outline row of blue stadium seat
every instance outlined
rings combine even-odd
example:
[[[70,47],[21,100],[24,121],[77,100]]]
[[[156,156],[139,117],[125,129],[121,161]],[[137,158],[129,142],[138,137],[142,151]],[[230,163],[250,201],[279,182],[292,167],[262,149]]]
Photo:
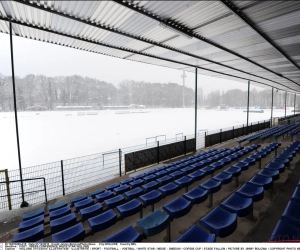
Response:
[[[64,229],[64,226],[58,226],[61,225],[70,225],[76,223],[76,219],[75,215],[71,213],[71,209],[68,205],[66,201],[64,201],[54,205],[48,207],[50,220],[51,231],[54,233],[58,230]],[[73,204],[77,204],[76,211],[81,211],[81,215],[83,219],[89,218],[84,216],[87,215],[90,217],[94,214],[98,214],[102,212],[104,208],[99,204],[91,205],[95,202],[92,202],[91,198],[87,199],[86,195],[81,195],[83,196],[76,197],[70,200],[71,207],[75,205]],[[23,220],[19,227],[19,232],[22,233],[27,230],[31,229],[40,224],[44,224],[44,208],[38,210],[24,215]],[[104,191],[102,188],[97,190],[89,193],[92,198],[95,198],[97,194],[103,193]],[[202,153],[196,156],[205,155],[209,157],[212,152],[218,151],[214,149]],[[219,151],[224,151],[223,149]]]
[[[208,214],[199,221],[200,224],[206,228],[212,233],[220,237],[227,237],[235,231],[237,227],[237,217],[244,217],[250,215],[253,219],[253,203],[261,200],[264,196],[264,190],[272,189],[273,182],[279,179],[279,170],[268,170],[268,165],[263,169],[226,200],[220,204],[220,206],[214,209]],[[190,239],[198,240],[194,234],[193,229],[194,228],[190,228],[191,232],[188,231],[186,234],[191,234]],[[286,158],[291,162],[292,158]],[[282,155],[277,158],[281,158],[284,156]],[[200,232],[198,228],[198,235]],[[184,237],[184,235],[180,237]]]
[[[252,141],[261,138],[259,137],[265,134],[273,132],[279,129],[283,128],[283,126],[279,126],[281,127],[275,127],[266,129],[260,132],[253,134],[252,134],[249,136],[244,137],[237,140],[235,140],[239,143],[243,143],[241,142],[247,141],[251,142]]]
[[[226,184],[231,182],[233,176],[225,172],[226,170],[221,173],[195,188],[187,193],[183,194],[183,198],[179,197],[163,207],[163,210],[168,214],[165,214],[159,210],[154,211],[153,213],[144,218],[137,221],[137,224],[142,230],[145,235],[150,236],[157,234],[167,228],[168,233],[166,238],[169,239],[170,235],[169,224],[171,219],[182,217],[188,213],[193,205],[198,204],[205,201],[209,195],[220,190],[222,185]],[[192,238],[200,242],[209,242],[214,241],[215,237],[214,235],[208,234],[196,226],[193,226],[187,233],[180,237],[177,241],[180,242],[186,241],[191,242]],[[131,225],[103,241],[108,242],[115,242],[136,241],[138,238],[138,234]],[[247,167],[251,164],[254,165],[253,162],[244,162]],[[239,169],[239,174],[243,170],[236,167],[235,168]],[[274,149],[278,145],[273,145]],[[242,168],[245,170],[249,168]],[[219,180],[220,176],[222,180]]]
[[[298,134],[300,131],[300,126],[296,127],[296,128],[289,132],[289,135],[293,136],[294,135],[298,135]]]
[[[300,208],[300,182],[294,192],[288,204],[287,204],[286,208],[276,226],[269,240],[272,241],[300,241],[300,212],[299,214]],[[291,145],[284,150],[284,155],[291,155],[295,156],[295,155],[300,149],[300,142],[297,141],[290,144]]]
[[[259,139],[263,140],[267,138],[272,136],[273,135],[282,132],[280,131],[285,131],[283,134],[289,131],[290,129],[288,128],[295,128],[292,126],[299,126],[297,125],[284,125],[282,126],[270,128],[258,133],[248,136],[245,137],[237,140],[237,142],[242,143],[240,142],[248,141],[250,142],[254,140]]]
[[[80,211],[82,213],[83,210],[89,210],[87,214],[89,213],[93,213],[92,215],[103,212],[103,207],[99,204],[93,204],[94,202],[92,198],[82,199],[81,201],[82,197],[77,197],[69,202],[74,205],[76,209],[76,211]],[[68,215],[64,216],[59,219],[69,225],[74,222],[75,217],[68,213],[70,212],[66,202],[63,202],[49,207],[50,215],[50,225],[57,219],[54,214],[58,214],[59,210],[64,210]],[[128,204],[124,204],[123,206],[128,206],[123,208],[123,215],[125,212],[125,217],[132,215],[129,213],[135,213],[141,210],[142,204],[135,200]],[[115,207],[121,204],[126,200],[118,194],[117,196],[113,198],[113,201],[105,203],[108,208],[113,208],[109,204],[114,204],[113,207]],[[113,222],[115,217],[116,219],[116,215],[109,210],[107,214],[103,214],[100,218],[111,217]],[[164,195],[168,195],[168,192],[173,192],[171,187],[163,187],[165,188],[160,190]],[[37,213],[41,213],[41,210],[28,214],[24,216],[24,220],[36,215]],[[91,228],[94,227],[94,231],[98,230],[102,230],[101,227],[97,229],[94,225],[93,220],[90,224]],[[182,180],[182,183],[177,183],[180,188],[182,188],[183,183],[189,183],[189,181]],[[230,152],[234,152],[243,147],[236,147],[236,149]],[[174,179],[179,177],[182,175],[175,174]],[[179,165],[188,161],[182,161],[178,163]],[[178,172],[177,168],[173,169],[174,173]],[[121,215],[122,215],[122,210],[117,209]],[[137,180],[143,177],[139,176],[138,175]],[[180,179],[189,178],[186,176]],[[236,160],[236,157],[231,158]],[[214,167],[218,168],[218,165]],[[80,227],[77,224],[76,227]],[[174,187],[173,189],[177,191]],[[174,167],[176,164],[173,164]],[[97,198],[97,195],[94,196]],[[173,166],[169,167],[169,169]],[[99,191],[103,192],[102,190]]]
[[[297,124],[292,124],[290,125],[286,125],[288,126],[284,129],[280,131],[273,135],[275,139],[276,138],[277,139],[278,137],[283,136],[283,138],[286,132],[288,135],[288,132],[295,129],[299,127],[299,125]]]
[[[60,225],[57,222],[67,225],[71,225],[74,221],[74,216],[71,212],[69,207],[66,202],[61,202],[61,203],[49,206],[50,226],[54,228],[52,232],[56,232],[55,225]],[[86,214],[93,215],[98,214],[103,211],[103,207],[99,204],[92,205],[91,199],[85,199],[83,195],[80,197],[76,197],[69,202],[74,205],[78,203],[76,210],[81,212],[82,217],[84,217],[83,210],[89,210]],[[22,232],[32,228],[33,227],[42,222],[44,211],[45,210],[41,209],[28,214],[25,214],[23,220],[28,222],[26,224],[22,224],[21,227],[22,229],[18,231]],[[101,189],[96,191],[96,193],[102,192],[105,190]],[[38,215],[42,215],[37,219],[33,217]],[[234,151],[239,149],[243,147],[237,147]],[[64,227],[57,227],[60,229],[64,229]],[[183,160],[178,164],[182,164]],[[212,152],[217,150],[211,150]],[[78,200],[80,202],[74,202]],[[86,204],[87,208],[84,208]],[[83,200],[80,199],[84,198]],[[220,150],[223,151],[225,150]]]

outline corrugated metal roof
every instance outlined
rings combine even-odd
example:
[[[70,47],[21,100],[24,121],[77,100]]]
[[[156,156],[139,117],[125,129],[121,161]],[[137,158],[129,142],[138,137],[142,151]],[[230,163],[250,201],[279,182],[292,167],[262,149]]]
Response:
[[[123,2],[119,0],[111,1],[30,1],[17,0],[13,1],[0,1],[0,19],[13,22],[13,34],[24,37],[126,59],[178,69],[184,68],[188,71],[194,71],[194,66],[202,67],[198,72],[208,75],[226,78],[236,77],[240,81],[254,80],[257,84],[261,83],[283,89],[300,91],[300,1],[232,1],[231,3],[249,18],[255,26],[277,45],[277,49],[248,24],[235,14],[220,1],[137,1]],[[189,39],[181,33],[160,25],[161,21],[168,26],[192,35],[194,39]],[[8,23],[0,20],[0,32],[9,33]]]

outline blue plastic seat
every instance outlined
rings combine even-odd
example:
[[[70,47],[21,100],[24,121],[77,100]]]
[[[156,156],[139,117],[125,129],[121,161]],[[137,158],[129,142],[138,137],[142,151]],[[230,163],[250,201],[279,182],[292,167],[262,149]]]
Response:
[[[198,163],[191,164],[193,165],[189,166],[195,170],[198,170],[202,168],[202,166],[203,168],[205,164],[201,162],[196,162]]]
[[[233,165],[233,167],[237,167],[241,169],[243,171],[244,171],[249,169],[249,165],[251,165],[247,162],[241,162],[243,161],[239,162]]]
[[[99,204],[101,203],[97,203],[93,205],[86,208],[80,210],[80,213],[83,220],[87,220],[87,219],[95,216],[103,212],[103,207]]]
[[[128,178],[119,182],[121,183],[119,184],[123,185],[128,184],[133,181],[134,181],[133,178]]]
[[[240,162],[244,162],[249,163],[249,166],[251,166],[255,165],[255,162],[256,160],[252,158],[250,158],[249,157],[244,159]]]
[[[81,195],[77,197],[71,198],[70,201],[71,206],[74,206],[74,203],[81,201],[88,198],[84,193],[83,195]]]
[[[44,225],[40,225],[36,227],[35,227],[20,233],[15,234],[12,241],[15,242],[36,242],[40,240],[44,237]]]
[[[252,198],[253,203],[254,202],[257,202],[263,199],[264,197],[264,188],[261,186],[256,186],[246,183],[240,188],[240,189],[236,191],[236,195],[237,194],[243,197],[248,198]]]
[[[200,170],[198,170],[188,175],[188,177],[189,177],[193,178],[193,182],[197,181],[201,179],[205,176],[205,173],[202,171]]]
[[[230,163],[231,162],[233,161],[229,158],[227,157],[225,157],[221,159],[218,161],[223,163],[223,166]]]
[[[112,198],[108,199],[107,198],[104,202],[104,204],[110,209],[112,209],[124,203],[125,201],[125,200],[124,196],[120,195],[118,195]]]
[[[62,231],[52,235],[52,242],[79,242],[83,240],[85,236],[85,231],[83,226],[82,223],[81,223],[76,224],[76,225]]]
[[[109,242],[113,243],[124,242],[140,242],[140,235],[131,225],[127,227],[113,235],[103,240],[102,242]]]
[[[256,155],[260,155],[261,158],[265,158],[267,156],[267,152],[263,151],[258,151],[260,152],[256,152]]]
[[[156,203],[162,199],[162,193],[155,190],[152,191],[146,194],[142,195],[139,197],[142,202],[143,202],[144,206],[152,205]]]
[[[271,177],[264,176],[264,175],[257,174],[249,181],[247,182],[253,185],[260,186],[264,187],[265,190],[267,190],[271,188],[273,184],[273,181]]]
[[[225,164],[224,162],[220,160],[220,161],[215,162],[209,165],[209,167],[215,168],[214,169],[214,171],[222,168]]]
[[[197,187],[182,195],[185,199],[191,201],[193,205],[194,204],[198,204],[204,202],[208,197],[208,191]]]
[[[143,192],[148,192],[157,188],[158,188],[159,184],[160,183],[156,181],[152,181],[148,183],[141,186],[141,188],[145,191]]]
[[[125,198],[129,200],[133,199],[138,197],[144,193],[144,190],[139,187],[138,187],[136,188],[135,188],[131,190],[124,193]]]
[[[148,175],[144,177],[143,176],[143,180],[147,183],[148,182],[154,181],[153,180],[157,179],[157,176],[153,174],[149,175]]]
[[[207,158],[208,159],[205,159],[201,161],[204,165],[202,166],[207,166],[212,163],[212,160]]]
[[[294,160],[293,159],[293,154],[291,153],[286,152],[286,153],[283,152],[279,154],[276,158],[280,158],[287,159],[290,161]]]
[[[208,214],[199,221],[199,223],[209,230],[212,234],[213,233],[221,238],[229,236],[231,234],[236,230],[237,226],[237,216],[235,213],[231,213],[218,207],[214,209]]]
[[[112,184],[107,186],[104,188],[108,191],[113,191],[113,189],[118,187],[121,185],[118,183],[114,183]]]
[[[144,174],[148,175],[146,176],[151,175],[157,172],[157,170],[155,169],[151,169],[153,170],[150,170]]]
[[[251,213],[252,213],[253,209],[252,203],[252,199],[243,197],[234,193],[232,195],[223,202],[220,205],[220,207],[232,213],[236,213],[239,217],[244,217]]]
[[[160,178],[168,174],[168,172],[164,170],[162,170],[160,171],[155,173],[154,175],[158,177],[156,178]]]
[[[274,230],[273,231],[271,236],[269,240],[272,241],[281,241],[279,240],[291,241],[300,240],[300,227],[297,226],[287,221],[281,220],[279,220]]]
[[[100,189],[90,192],[89,191],[89,196],[93,199],[95,199],[95,196],[98,194],[100,194],[104,192],[105,190],[101,188]]]
[[[212,178],[213,179],[219,181],[221,181],[222,186],[223,184],[227,184],[231,182],[232,180],[232,174],[226,173],[227,172],[222,172]]]
[[[287,167],[288,165],[289,167],[289,160],[287,159],[280,158],[276,158],[274,159],[269,163],[285,164],[283,165]]]
[[[261,170],[258,174],[266,176],[271,177],[273,181],[275,181],[279,179],[279,172],[278,170],[274,170],[266,169],[265,168]]]
[[[123,218],[125,218],[135,214],[141,211],[143,207],[142,204],[142,203],[135,199],[132,200],[122,205],[116,207],[117,210],[122,217]]]
[[[90,227],[94,233],[100,231],[104,230],[115,224],[117,220],[117,216],[111,209],[101,214],[94,217],[88,219],[88,223]]]
[[[94,204],[94,200],[91,198],[90,198],[74,203],[74,206],[77,212],[78,212],[82,209],[90,206]]]
[[[49,213],[50,220],[54,220],[64,216],[71,213],[71,208],[68,206],[57,210],[53,210],[55,211]]]
[[[212,179],[210,179],[208,180],[200,185],[199,184],[199,188],[201,188],[208,191],[209,194],[212,193],[218,192],[221,188],[221,183],[222,185],[221,181],[219,181]]]
[[[164,214],[162,211],[158,210],[155,211],[142,219],[141,219],[136,222],[137,226],[142,229],[143,233],[148,236],[152,236],[157,234],[161,232],[168,227],[170,222],[170,218],[169,215]]]
[[[140,186],[144,184],[144,181],[141,179],[139,179],[135,181],[129,183],[129,187],[130,185],[132,189]]]
[[[181,177],[181,178],[174,181],[174,184],[175,182],[178,186],[179,184],[179,188],[187,187],[191,185],[193,182],[193,178],[188,176],[183,176],[185,177]]]
[[[157,179],[157,183],[158,182],[160,186],[162,186],[172,181],[173,179],[171,176],[167,175],[166,175],[162,177]]]
[[[33,218],[37,217],[41,215],[44,215],[44,208],[41,208],[41,209],[33,211],[34,212],[27,213],[23,215],[23,221],[29,220]]]
[[[136,180],[141,179],[147,175],[144,173],[140,173],[142,174],[139,174],[135,176],[133,176],[133,179]]]
[[[285,171],[285,165],[282,163],[270,163],[263,169],[278,170],[279,172],[280,173],[281,173]]]
[[[168,165],[164,165],[166,166],[162,166],[155,169],[159,172],[160,171],[166,170],[164,169],[168,168]]]
[[[113,189],[114,191],[117,195],[122,194],[125,192],[130,190],[130,186],[129,186],[126,184],[125,184],[121,186]]]
[[[114,197],[114,195],[112,191],[108,191],[103,193],[102,193],[95,196],[98,202],[100,203],[107,199],[109,199],[113,197]]]
[[[192,167],[190,166],[188,166],[182,169],[180,169],[183,173],[184,171],[184,175],[186,175],[194,171]]]
[[[176,238],[175,242],[190,242],[188,243],[205,242],[215,242],[216,237],[214,234],[210,234],[206,232],[200,228],[194,225],[191,228],[177,239]]]
[[[180,197],[174,200],[166,205],[163,206],[163,210],[167,212],[171,217],[172,218],[179,218],[185,215],[191,210],[192,206],[192,202],[190,201],[188,201]]]
[[[237,177],[241,175],[241,168],[232,166],[233,167],[230,167],[223,171],[223,172],[227,173],[232,174],[233,177]]]
[[[169,173],[168,174],[172,173],[177,171],[177,166],[171,166],[173,167],[166,168],[165,171]]]
[[[64,216],[57,219],[53,220],[50,221],[51,233],[53,234],[59,232],[75,225],[76,223],[76,217],[74,213],[70,213],[70,214]]]
[[[181,178],[184,174],[185,173],[179,170],[177,171],[176,171],[172,173],[169,174],[174,180],[177,179]]]
[[[281,217],[281,220],[285,220],[288,221],[293,224],[299,227],[300,225],[300,212],[299,214],[300,208],[300,203],[293,200],[291,200],[286,207],[286,208]]]
[[[292,198],[291,196],[291,200],[298,202],[300,202],[300,186],[298,185],[294,192]]]
[[[176,184],[172,182],[163,186],[158,189],[161,193],[163,193],[164,196],[167,196],[173,194],[177,192],[179,188],[179,185]]]
[[[207,166],[203,168],[199,171],[205,172],[204,173],[205,175],[209,175],[213,173],[214,172],[214,168],[209,166]]]
[[[258,161],[262,158],[260,154],[254,154],[248,157],[251,158],[255,160],[256,161]]]
[[[67,202],[65,201],[59,203],[49,206],[48,207],[48,211],[51,212],[57,210],[66,206],[68,206]]]
[[[44,225],[44,215],[40,215],[40,216],[32,218],[32,219],[24,221],[19,224],[19,233],[23,232],[32,228],[36,227],[40,225]]]
[[[232,153],[225,158],[227,158],[231,160],[232,161],[239,159],[238,158],[238,156],[234,153]]]

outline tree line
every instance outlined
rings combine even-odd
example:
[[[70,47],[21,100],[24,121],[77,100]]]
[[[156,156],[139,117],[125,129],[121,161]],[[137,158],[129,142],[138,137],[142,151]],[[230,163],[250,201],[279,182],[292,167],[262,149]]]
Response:
[[[48,77],[43,75],[35,75],[31,74],[22,78],[16,76],[16,88],[17,104],[18,110],[27,110],[31,107],[36,106],[43,106],[47,110],[52,110],[57,106],[92,106],[100,108],[104,106],[114,106],[135,104],[140,105],[144,105],[148,108],[169,108],[194,107],[195,93],[192,88],[184,87],[176,83],[153,83],[142,81],[124,80],[117,87],[110,83],[92,78],[75,75],[69,76]],[[215,90],[205,95],[202,88],[198,88],[198,92],[197,96],[198,102],[198,106],[204,106],[215,107],[222,103],[234,107],[242,107],[247,105],[247,91],[236,89],[226,91]],[[12,111],[14,107],[13,104],[13,98],[12,79],[8,76],[4,76],[0,74],[0,108],[4,111]],[[250,95],[250,106],[270,107],[271,103],[271,90],[258,91],[257,89],[253,88]],[[275,93],[274,106],[283,106],[285,102],[285,92]],[[294,106],[294,96],[288,94],[287,99],[287,106]]]

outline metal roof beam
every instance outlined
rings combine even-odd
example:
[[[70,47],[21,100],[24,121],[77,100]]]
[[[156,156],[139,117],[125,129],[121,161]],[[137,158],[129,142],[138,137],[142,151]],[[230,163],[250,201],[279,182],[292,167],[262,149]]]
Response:
[[[230,69],[243,73],[268,81],[284,86],[284,85],[281,84],[273,80],[268,79],[264,77],[253,74],[236,68],[208,59],[198,56],[170,46],[147,39],[142,37],[127,33],[105,25],[99,24],[94,23],[87,20],[82,19],[72,16],[66,14],[49,8],[45,9],[42,5],[38,5],[34,3],[30,3],[29,1],[15,0],[14,0],[15,2],[28,6],[47,12],[67,18],[88,25],[101,29],[137,40],[143,42],[150,44],[151,46],[155,46],[170,50],[179,53],[198,59],[214,64]],[[145,14],[151,17],[153,16],[147,13]],[[130,55],[125,58],[126,59],[128,58],[133,55]],[[165,25],[169,25],[167,21]],[[120,2],[118,1],[114,1],[118,3]],[[144,50],[149,49],[148,47]],[[177,29],[176,26],[175,29]],[[182,32],[181,29],[180,32]]]
[[[290,81],[299,86],[300,86],[300,84],[264,66],[240,54],[233,51],[202,36],[196,34],[190,29],[174,21],[170,20],[164,20],[160,17],[154,13],[152,13],[148,11],[144,8],[132,5],[131,2],[120,0],[113,0],[113,2],[115,2],[136,12],[146,16],[163,24],[170,27],[175,30],[188,36],[196,38],[213,46],[221,50],[222,50],[251,63],[263,69],[272,73],[281,78],[285,78],[286,80]]]
[[[231,1],[225,0],[219,0],[223,5],[227,7],[230,11],[247,25],[251,28],[265,40],[273,47],[293,65],[300,70],[300,66],[291,59],[274,41],[259,29],[256,24],[237,7]]]
[[[256,83],[271,87],[275,87],[274,86],[261,82],[255,80],[251,80],[247,78],[242,77],[229,74],[209,69],[183,62],[165,58],[138,51],[133,50],[119,47],[103,43],[90,40],[80,37],[74,36],[59,32],[36,26],[12,19],[8,18],[5,18],[0,16],[0,20],[6,21],[9,22],[31,28],[54,34],[59,35],[78,40],[85,42],[91,43],[97,45],[106,47],[123,51],[152,58],[161,60],[186,66],[191,67],[196,67],[200,69],[218,74],[227,76],[247,81],[255,82]],[[292,88],[291,88],[279,83],[275,83],[285,88],[287,88],[282,91],[286,91],[286,89],[289,89],[293,91],[298,92],[298,91]],[[83,49],[83,50],[88,51],[95,53],[98,53],[91,50],[87,50]],[[68,47],[70,46],[65,46]],[[70,47],[73,48],[75,47]],[[167,66],[162,66],[165,67]]]

